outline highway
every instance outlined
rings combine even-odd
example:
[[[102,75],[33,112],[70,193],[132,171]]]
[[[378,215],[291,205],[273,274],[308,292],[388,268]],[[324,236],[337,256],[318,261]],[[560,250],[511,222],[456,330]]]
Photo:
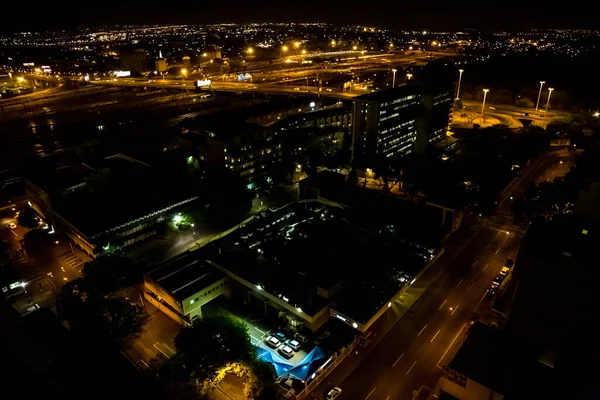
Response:
[[[391,312],[400,318],[389,331],[373,329],[374,336],[382,336],[365,348],[358,347],[359,354],[350,356],[319,385],[311,395],[316,398],[335,385],[343,389],[340,399],[384,400],[426,398],[441,377],[441,368],[448,363],[468,333],[471,321],[475,320],[491,306],[485,294],[495,276],[499,273],[506,259],[515,258],[519,242],[524,231],[512,225],[512,218],[505,215],[499,215],[487,221],[466,224],[447,242],[445,254],[426,271],[409,290],[423,293],[409,310],[403,309],[403,299],[392,306]],[[573,154],[565,152],[555,152],[541,157],[539,162],[510,185],[505,194],[507,198],[524,190],[530,183],[552,174],[565,173],[564,166]],[[510,205],[505,201],[505,208]]]
[[[519,107],[507,105],[499,105],[493,104],[486,104],[485,115],[497,119],[503,124],[511,128],[523,127],[519,119],[531,120],[534,125],[542,126],[548,123],[553,118],[557,116],[569,115],[569,113],[553,110],[546,113],[542,110],[536,111],[533,109]],[[468,101],[464,100],[463,104],[466,111],[481,113],[481,109],[482,103],[477,101]]]

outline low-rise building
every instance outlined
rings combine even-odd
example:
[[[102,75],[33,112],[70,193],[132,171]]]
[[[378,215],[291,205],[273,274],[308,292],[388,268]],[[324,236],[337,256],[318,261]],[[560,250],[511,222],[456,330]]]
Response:
[[[194,319],[202,317],[202,306],[219,296],[227,291],[226,275],[201,260],[196,251],[184,254],[152,270],[144,276],[144,290],[145,298],[171,318],[183,324],[190,324]]]
[[[146,239],[156,234],[158,224],[168,221],[180,210],[198,199],[191,190],[187,180],[184,155],[174,155],[184,168],[180,173],[164,163],[151,164],[124,155],[118,154],[103,159],[45,170],[38,170],[25,178],[25,192],[33,208],[57,231],[65,234],[86,253],[92,256],[128,246]]]

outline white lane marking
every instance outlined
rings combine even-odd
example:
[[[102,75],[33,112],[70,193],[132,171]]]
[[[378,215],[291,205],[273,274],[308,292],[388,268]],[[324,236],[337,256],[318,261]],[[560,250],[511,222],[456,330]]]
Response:
[[[439,283],[441,283],[445,282],[445,281],[449,276],[451,274],[448,273],[444,279]]]
[[[156,345],[161,343],[159,342],[158,342],[153,345],[153,346],[165,356],[169,359],[172,358],[161,349]]]
[[[474,268],[475,266],[478,262],[478,260],[476,260],[472,266],[471,268]]]
[[[432,343],[440,332],[440,330],[438,330],[431,340],[430,343]]]
[[[389,396],[385,399],[388,400],[389,400],[391,396]]]
[[[448,352],[459,336],[463,331],[466,325],[465,323],[457,333],[452,341],[447,348],[438,362],[437,361],[436,367],[441,368],[439,364],[440,364]]]
[[[485,291],[481,298],[477,304],[475,308],[475,310],[477,310],[480,304],[485,297],[486,293],[487,294],[487,290],[486,292]]]
[[[458,309],[459,305],[458,305],[452,310],[451,314],[452,316],[457,309]]]
[[[498,248],[495,253],[497,255],[500,249],[501,248]]]
[[[392,368],[396,366],[399,361],[403,356],[403,352],[397,359],[393,365]]]
[[[376,387],[374,387],[370,393],[369,393],[365,399],[365,400],[369,399],[369,398],[373,393],[376,389]]]
[[[415,365],[416,365],[417,361],[415,359],[415,361],[406,373],[405,375],[407,376]]]
[[[473,289],[475,283],[472,283],[468,290],[466,291],[469,292]]]
[[[138,364],[140,363],[144,365],[147,369],[150,369],[149,365],[143,360],[141,358],[138,362]]]
[[[427,323],[421,330],[417,336],[420,336],[425,329],[426,329],[427,325]]]
[[[259,332],[263,335],[265,335],[265,332],[264,332],[256,327],[254,327],[255,330]]]
[[[447,300],[448,299],[444,300],[444,301],[438,309],[439,310],[441,310],[444,305],[446,304]]]
[[[464,280],[465,279],[461,279],[457,285],[456,287],[458,288],[462,283]]]
[[[487,268],[488,268],[489,264],[490,263],[486,264],[486,265],[483,270],[484,273]]]

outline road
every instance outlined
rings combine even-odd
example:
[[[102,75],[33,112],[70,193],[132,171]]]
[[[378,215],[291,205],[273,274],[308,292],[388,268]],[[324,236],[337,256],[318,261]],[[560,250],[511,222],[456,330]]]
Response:
[[[551,110],[544,114],[544,110],[535,111],[535,109],[525,108],[507,105],[486,104],[485,116],[492,117],[498,119],[501,123],[506,125],[511,128],[514,128],[522,126],[520,119],[531,120],[534,125],[542,126],[549,122],[551,119],[557,116],[570,115],[567,112]],[[474,111],[480,114],[481,110],[481,102],[464,100],[463,104],[466,110]],[[473,122],[477,123],[477,119]]]
[[[449,241],[468,243],[463,247],[451,245],[444,256],[434,264],[426,274],[434,277],[429,281],[424,275],[413,286],[424,285],[424,292],[409,310],[403,314],[399,312],[400,318],[387,333],[374,331],[374,335],[386,335],[377,342],[359,350],[360,354],[349,356],[311,395],[318,397],[333,386],[338,386],[344,389],[340,399],[378,400],[411,399],[417,395],[425,397],[435,386],[441,375],[441,368],[448,363],[468,333],[470,321],[475,320],[491,306],[485,294],[506,259],[515,257],[523,231],[513,226],[505,215],[470,226],[476,233],[469,238],[464,230]],[[572,153],[560,152],[543,156],[531,169],[510,186],[505,195],[509,198],[521,192],[531,183],[550,174],[562,173]],[[393,304],[392,309],[401,308],[403,304]]]

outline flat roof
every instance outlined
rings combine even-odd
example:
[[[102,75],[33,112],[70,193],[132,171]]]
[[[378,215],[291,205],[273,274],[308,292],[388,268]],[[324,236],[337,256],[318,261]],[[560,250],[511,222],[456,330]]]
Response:
[[[359,96],[355,97],[354,100],[369,101],[382,102],[396,99],[400,97],[405,96],[412,94],[417,95],[421,93],[421,88],[417,86],[409,85],[405,84],[394,88],[391,88],[369,93]]]
[[[177,300],[182,301],[224,278],[224,274],[201,260],[196,252],[189,252],[166,263],[158,267],[146,274],[150,279],[167,291]]]
[[[393,226],[372,227],[354,219],[351,211],[326,205],[319,202],[293,203],[275,212],[270,212],[220,241],[219,246],[221,254],[210,260],[252,284],[261,286],[263,290],[287,302],[294,307],[300,307],[305,314],[312,316],[329,304],[335,303],[335,308],[350,318],[365,323],[403,287],[433,256],[424,247],[419,248],[399,237]],[[320,297],[318,288],[329,292],[330,298]]]
[[[51,205],[54,211],[64,218],[82,233],[91,238],[108,230],[142,217],[194,198],[187,174],[185,160],[182,155],[179,164],[162,165],[155,167],[147,163],[121,154],[87,163],[80,163],[54,170],[41,171],[29,177],[32,182],[50,194]]]

